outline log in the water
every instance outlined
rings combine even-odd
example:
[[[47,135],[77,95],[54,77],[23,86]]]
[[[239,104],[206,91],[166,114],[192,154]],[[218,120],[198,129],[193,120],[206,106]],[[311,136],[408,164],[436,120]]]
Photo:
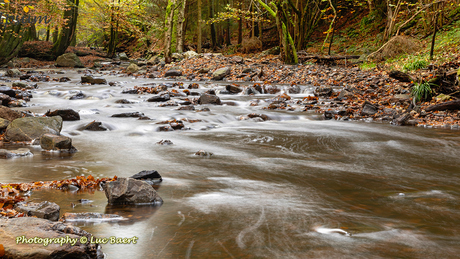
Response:
[[[457,100],[451,101],[450,101],[439,104],[433,105],[425,109],[426,112],[435,111],[454,110],[459,110],[460,108],[460,99]]]

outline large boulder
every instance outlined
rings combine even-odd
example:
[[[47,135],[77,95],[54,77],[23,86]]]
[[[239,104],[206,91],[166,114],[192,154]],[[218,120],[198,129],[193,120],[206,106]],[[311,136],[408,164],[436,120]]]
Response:
[[[9,121],[13,121],[14,120],[22,117],[20,113],[9,108],[8,107],[0,106],[0,118],[2,118]]]
[[[60,136],[51,134],[45,134],[41,137],[40,142],[41,148],[45,149],[46,150],[71,150],[72,148],[72,139],[68,137],[64,136]]]
[[[115,181],[105,183],[103,186],[109,204],[159,204],[164,203],[160,196],[156,193],[155,189],[149,184],[143,181],[130,178],[119,178]]]
[[[62,110],[58,110],[50,111],[49,109],[45,115],[46,116],[50,117],[54,116],[58,116],[62,117],[63,121],[73,121],[80,120],[80,116],[79,113],[71,109],[64,109]]]
[[[59,116],[52,117],[30,117],[20,118],[13,121],[8,125],[5,136],[5,140],[14,142],[19,141],[32,141],[36,139],[40,139],[44,134],[49,133],[59,135],[62,128],[63,119]]]
[[[103,258],[103,254],[100,250],[100,246],[89,242],[79,242],[85,239],[91,241],[91,234],[74,226],[60,222],[53,222],[45,219],[29,217],[22,217],[20,218],[4,219],[0,218],[0,239],[5,253],[3,258],[10,258],[14,259],[25,258],[43,259],[48,258],[69,258],[96,259]]]
[[[28,216],[34,216],[38,218],[40,218],[47,219],[52,221],[56,221],[59,219],[60,213],[60,207],[56,203],[45,201],[44,201],[40,203],[28,202],[21,202],[16,204],[14,208],[18,212],[26,214]]]
[[[218,69],[213,73],[213,80],[221,80],[225,77],[230,74],[231,70],[231,68],[229,67],[226,67]]]
[[[76,67],[80,68],[84,67],[77,55],[74,53],[65,53],[57,58],[56,62],[56,66],[61,67]]]
[[[215,95],[204,93],[203,93],[198,100],[198,103],[201,104],[215,104],[220,105],[221,103],[221,101],[219,97]]]

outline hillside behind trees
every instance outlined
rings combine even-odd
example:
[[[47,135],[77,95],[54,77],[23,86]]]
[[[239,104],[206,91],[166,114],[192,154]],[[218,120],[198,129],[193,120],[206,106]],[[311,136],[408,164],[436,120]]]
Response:
[[[0,63],[6,63],[18,54],[26,41],[43,41],[52,42],[52,49],[43,49],[45,59],[52,60],[66,51],[68,46],[82,46],[103,48],[109,57],[114,57],[117,52],[126,52],[132,57],[149,58],[158,54],[165,57],[166,62],[170,61],[171,53],[192,50],[199,52],[252,53],[279,46],[280,57],[284,62],[292,64],[299,62],[298,52],[322,54],[369,54],[378,49],[396,35],[406,35],[429,42],[435,31],[458,28],[460,0],[411,1],[393,0],[370,0],[366,1],[346,0],[277,0],[273,1],[259,0],[241,1],[225,0],[144,0],[137,1],[115,0],[41,0],[36,2],[3,0],[0,6],[2,12]]]

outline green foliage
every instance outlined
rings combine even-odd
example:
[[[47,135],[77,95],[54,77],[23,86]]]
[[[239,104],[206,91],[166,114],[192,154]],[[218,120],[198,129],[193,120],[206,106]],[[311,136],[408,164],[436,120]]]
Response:
[[[375,68],[376,67],[376,63],[372,62],[365,62],[363,63],[359,66],[361,70],[370,70]]]
[[[429,62],[427,60],[419,59],[411,62],[407,63],[403,66],[403,70],[407,72],[407,71],[411,71],[426,68],[429,64]]]
[[[413,86],[411,90],[411,96],[412,94],[414,104],[420,101],[427,101],[432,98],[430,97],[433,95],[433,91],[431,88],[431,86],[435,86],[434,85],[428,82],[421,82],[423,83],[418,83]]]

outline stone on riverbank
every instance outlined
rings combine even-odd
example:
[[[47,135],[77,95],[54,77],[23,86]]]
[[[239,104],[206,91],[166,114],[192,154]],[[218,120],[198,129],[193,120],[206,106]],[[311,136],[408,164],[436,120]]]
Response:
[[[40,218],[47,219],[52,221],[56,221],[59,219],[60,213],[60,207],[56,203],[45,201],[44,201],[40,203],[30,202],[21,202],[16,204],[14,208],[17,211],[25,214],[28,216],[34,216],[38,218]]]
[[[213,80],[222,80],[225,76],[230,75],[231,69],[230,67],[225,67],[223,68],[217,69],[213,74]]]
[[[56,66],[59,67],[73,67],[82,68],[84,67],[82,63],[78,57],[75,53],[65,53],[57,58],[56,62]]]
[[[22,218],[0,219],[0,239],[5,251],[4,258],[22,259],[23,258],[70,258],[99,259],[103,259],[103,255],[97,244],[92,244],[89,242],[83,244],[79,242],[80,238],[84,236],[90,240],[91,235],[87,232],[71,225],[60,222],[54,222],[44,219],[28,217],[20,217]],[[59,238],[59,240],[76,240],[77,242],[73,244],[69,242],[57,243],[51,243],[44,247],[43,239]],[[36,237],[41,238],[42,243],[30,243],[22,242],[22,237],[29,239]]]
[[[115,181],[105,183],[103,186],[109,204],[159,204],[164,203],[160,196],[156,193],[155,189],[149,184],[143,181],[130,178],[119,178]]]
[[[9,124],[7,128],[5,136],[5,140],[13,142],[20,141],[32,141],[36,139],[40,139],[44,134],[49,133],[56,135],[59,135],[62,128],[62,124],[63,120],[60,116],[56,116],[52,117],[28,117],[16,119]]]
[[[17,69],[9,69],[6,71],[6,75],[9,77],[17,77],[21,76],[21,72]]]
[[[179,70],[175,69],[171,69],[167,71],[166,72],[164,76],[166,77],[179,76],[183,75],[181,74],[183,73]]]
[[[331,96],[333,91],[332,87],[328,86],[319,86],[321,87],[317,87],[314,91],[314,95],[318,97],[327,97]]]
[[[79,113],[71,109],[66,109],[62,110],[58,110],[52,111],[48,110],[45,114],[45,116],[50,117],[54,116],[58,116],[62,117],[63,121],[73,121],[80,120],[80,116]]]
[[[5,86],[0,86],[0,93],[4,94],[10,97],[16,97],[16,91],[13,89],[9,87]]]

